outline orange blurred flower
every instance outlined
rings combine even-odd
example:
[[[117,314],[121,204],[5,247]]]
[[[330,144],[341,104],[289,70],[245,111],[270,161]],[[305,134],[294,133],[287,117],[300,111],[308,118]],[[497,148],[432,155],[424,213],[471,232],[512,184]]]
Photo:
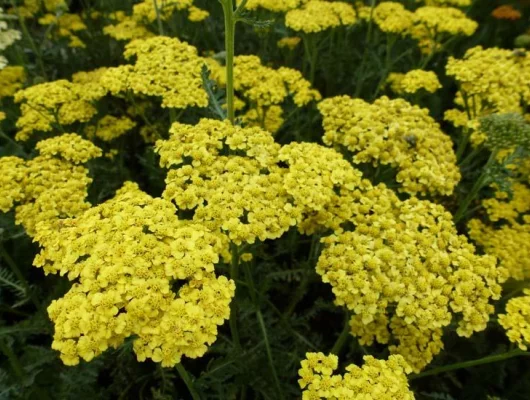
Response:
[[[503,5],[498,7],[492,12],[492,16],[497,19],[502,20],[500,19],[509,20],[516,20],[520,19],[522,15],[521,12],[515,9],[510,5]]]

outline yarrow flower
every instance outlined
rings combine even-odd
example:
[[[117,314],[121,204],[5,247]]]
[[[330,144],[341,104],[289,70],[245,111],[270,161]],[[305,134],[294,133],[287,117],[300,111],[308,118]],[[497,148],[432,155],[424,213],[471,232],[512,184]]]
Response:
[[[385,1],[380,3],[374,8],[372,17],[374,22],[383,32],[401,35],[408,35],[413,22],[413,13],[405,9],[405,7],[400,3],[388,1]],[[370,13],[366,13],[366,18],[370,19]]]
[[[38,20],[39,24],[41,25],[50,27],[48,34],[49,38],[54,38],[54,36],[58,38],[65,38],[69,39],[69,47],[76,48],[85,48],[86,44],[77,35],[78,32],[86,30],[87,28],[80,15],[76,14],[65,13],[60,15],[50,14],[45,15]]]
[[[295,49],[300,43],[302,39],[299,37],[295,36],[293,37],[286,37],[279,40],[277,44],[279,48],[287,48],[291,50]]]
[[[33,264],[46,272],[66,275],[75,283],[65,296],[52,302],[48,309],[49,316],[55,326],[53,349],[58,350],[65,365],[77,365],[80,358],[89,361],[111,347],[117,347],[129,336],[136,335],[133,348],[140,362],[149,358],[167,368],[178,364],[183,356],[199,358],[216,339],[218,326],[228,318],[230,311],[229,305],[234,293],[234,282],[222,276],[216,277],[214,267],[222,255],[227,256],[227,242],[220,236],[211,233],[202,225],[178,220],[175,207],[166,200],[153,198],[139,190],[137,184],[127,183],[114,198],[71,219],[62,220],[53,225],[39,225],[36,239],[42,247]],[[174,281],[181,284],[179,290],[173,291]]]
[[[124,55],[127,59],[135,58],[134,64],[110,68],[102,79],[103,84],[114,96],[129,90],[138,95],[162,97],[162,107],[172,108],[203,107],[208,106],[208,96],[203,87],[201,72],[205,61],[198,56],[196,48],[175,38],[159,36],[142,40],[134,40],[127,45]]]
[[[452,221],[452,216],[441,206],[414,198],[401,202],[389,189],[379,186],[365,192],[351,221],[356,228],[352,231],[340,232],[321,240],[326,246],[318,260],[317,271],[324,282],[332,285],[336,305],[345,306],[354,313],[350,321],[351,333],[359,338],[360,344],[389,343],[391,338],[398,343],[389,347],[390,353],[402,355],[417,373],[423,368],[443,349],[442,330],[460,313],[457,334],[468,338],[472,333],[484,330],[494,308],[489,302],[500,298],[502,288],[499,284],[506,280],[507,272],[502,268],[498,268],[494,257],[477,255],[474,248],[464,236],[459,235]]]
[[[64,11],[68,9],[68,6],[65,0],[23,0],[22,5],[9,9],[9,12],[12,14],[19,15],[24,18],[31,18],[36,16],[44,12],[48,12],[53,13]]]
[[[0,158],[0,190],[3,199],[1,211],[6,212],[15,206],[15,223],[23,225],[29,236],[35,236],[37,225],[42,224],[49,224],[59,219],[72,217],[78,215],[91,206],[86,200],[88,187],[92,181],[86,168],[79,164],[84,163],[91,159],[102,155],[101,150],[88,141],[74,134],[66,134],[55,138],[45,140],[37,143],[37,148],[42,154],[28,161],[13,157]]]
[[[309,0],[248,0],[247,4],[245,5],[245,9],[250,10],[263,9],[274,12],[286,12],[290,10],[298,7],[307,2]],[[239,5],[243,0],[236,0],[236,3]]]
[[[243,128],[232,126],[229,122],[203,119],[195,126],[174,123],[170,131],[171,135],[169,139],[156,142],[156,150],[160,155],[160,163],[162,167],[171,168],[166,179],[166,188],[163,194],[164,198],[173,201],[179,208],[194,210],[193,221],[203,224],[214,230],[222,230],[235,244],[252,243],[256,240],[277,239],[300,219],[300,210],[291,203],[290,198],[283,185],[285,170],[277,166],[280,145],[275,143],[271,134],[258,128]]]
[[[506,314],[499,314],[498,319],[500,324],[506,331],[506,335],[511,342],[517,344],[521,350],[528,350],[528,346],[530,345],[530,290],[525,288],[524,295],[509,300],[506,306]]]
[[[498,258],[500,266],[507,269],[511,278],[518,280],[530,278],[530,189],[526,184],[515,182],[511,186],[513,196],[509,197],[507,193],[497,190],[494,198],[482,200],[482,204],[486,211],[491,224],[486,220],[472,219],[468,224],[470,237],[489,254]]]
[[[441,131],[440,127],[429,115],[428,110],[413,106],[402,99],[391,100],[383,96],[371,104],[359,99],[353,99],[345,95],[323,100],[318,107],[323,117],[323,124],[325,132],[323,140],[326,145],[342,147],[353,153],[353,164],[367,163],[389,165],[398,170],[397,181],[402,184],[400,190],[413,194],[437,193],[445,195],[451,194],[460,179],[460,173],[458,169],[451,139]]]
[[[352,5],[344,2],[336,1],[331,2],[320,0],[310,0],[299,8],[288,11],[285,16],[285,23],[287,27],[295,31],[300,31],[306,33],[316,33],[333,28],[346,25],[353,25],[357,20],[357,16],[355,10]]]
[[[146,39],[155,36],[149,29],[148,26],[157,20],[159,15],[162,21],[168,21],[177,12],[185,12],[189,21],[194,22],[199,22],[204,20],[209,16],[209,12],[201,9],[193,5],[194,0],[159,0],[155,1],[151,0],[146,0],[134,5],[132,15],[127,15],[122,11],[120,11],[109,14],[109,18],[116,23],[108,25],[103,29],[104,33],[118,40],[128,41],[138,39]]]
[[[353,364],[347,366],[345,375],[333,374],[338,368],[338,356],[331,354],[327,356],[322,353],[306,353],[306,359],[301,362],[301,368],[298,372],[300,377],[299,384],[303,391],[302,400],[329,399],[338,399],[351,400],[363,398],[377,400],[389,399],[404,400],[414,400],[414,394],[409,388],[407,377],[412,371],[410,367],[402,357],[397,355],[391,355],[386,361],[376,359],[372,356],[363,356],[364,364],[361,368]]]
[[[237,96],[245,101],[238,108],[247,110],[242,119],[251,126],[259,126],[275,133],[283,123],[282,114],[280,107],[291,97],[296,107],[303,107],[314,101],[321,100],[321,94],[311,86],[310,82],[306,80],[300,72],[294,69],[282,67],[277,70],[263,65],[258,56],[248,55],[234,57],[234,88]],[[210,69],[212,78],[222,86],[226,85],[224,68],[214,60],[210,59],[207,62]]]
[[[471,141],[476,146],[484,142],[487,136],[480,130],[480,118],[495,113],[523,113],[522,105],[527,103],[530,99],[530,91],[527,87],[527,83],[530,82],[530,56],[526,55],[520,56],[510,50],[495,48],[483,49],[480,45],[467,51],[462,59],[449,58],[446,68],[447,74],[452,77],[458,82],[459,88],[455,98],[455,103],[459,108],[446,111],[445,118],[456,126],[471,130]]]
[[[9,66],[0,70],[0,99],[8,97],[12,97],[15,93],[23,87],[26,77],[24,67],[20,66]]]
[[[108,114],[98,121],[96,125],[85,128],[85,132],[90,139],[96,137],[106,142],[110,142],[117,138],[122,136],[131,130],[136,126],[136,123],[126,116],[122,117],[115,117]]]
[[[61,80],[35,85],[19,91],[15,95],[15,102],[21,103],[21,115],[16,124],[18,131],[16,135],[16,140],[27,141],[36,132],[52,132],[59,125],[64,128],[78,122],[87,123],[97,114],[97,110],[92,103],[106,95],[107,91],[101,84],[101,78],[105,68],[87,73],[81,73],[73,78],[73,82]]]
[[[419,42],[420,49],[425,53],[429,54],[440,50],[443,43],[451,37],[456,36],[471,36],[477,29],[478,23],[468,18],[465,13],[457,8],[424,6],[417,9],[413,15],[413,25],[411,29],[411,36]]]
[[[414,94],[421,90],[425,90],[426,92],[433,93],[442,87],[435,73],[431,71],[425,71],[420,69],[418,70],[411,70],[404,74],[398,73],[393,73],[389,74],[388,81],[392,90],[393,91],[398,94]]]

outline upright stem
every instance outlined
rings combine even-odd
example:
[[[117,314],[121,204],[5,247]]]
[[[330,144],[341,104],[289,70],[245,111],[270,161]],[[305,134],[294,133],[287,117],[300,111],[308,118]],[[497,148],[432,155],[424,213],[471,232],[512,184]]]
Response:
[[[418,374],[410,376],[408,380],[412,380],[425,377],[439,374],[445,372],[461,369],[492,363],[501,361],[515,357],[522,356],[530,356],[530,352],[526,352],[519,349],[517,349],[505,353],[489,356],[480,359],[467,361],[434,368]]]
[[[236,14],[234,7],[233,0],[220,0],[223,7],[225,26],[225,40],[226,62],[225,60],[226,68],[226,93],[227,115],[228,120],[233,124],[235,123],[234,94],[234,68],[233,68],[235,48],[235,25],[237,21]]]
[[[11,5],[16,11],[18,19],[24,35],[30,46],[35,54],[37,60],[37,64],[38,64],[42,74],[42,77],[46,80],[48,80],[44,65],[42,58],[42,54],[39,47],[37,47],[34,40],[29,32],[24,18],[20,13],[14,1],[15,0],[11,0]]]
[[[179,375],[186,385],[188,389],[193,400],[200,400],[201,398],[195,389],[193,382],[191,377],[187,371],[181,363],[180,363],[176,365],[176,370],[178,371]]]
[[[489,171],[488,170],[489,166],[492,164],[496,157],[497,151],[492,151],[492,152],[485,166],[484,166],[482,174],[480,176],[475,182],[471,190],[466,197],[462,202],[459,207],[457,211],[454,215],[454,222],[456,223],[461,220],[464,216],[468,208],[471,203],[476,197],[481,189],[487,184]]]
[[[349,314],[350,313],[346,312],[345,321],[343,329],[337,340],[334,345],[331,351],[332,354],[339,355],[339,354],[346,343],[348,338],[349,338],[350,332],[349,318]]]
[[[260,310],[257,311],[257,316],[262,332],[266,348],[269,364],[276,386],[278,393],[280,399],[284,399],[283,394],[280,383],[276,370],[269,341],[266,326],[264,322],[263,316]]]
[[[165,34],[161,17],[160,10],[158,6],[157,0],[153,0],[155,10],[156,14],[158,27],[159,35],[163,36]]]

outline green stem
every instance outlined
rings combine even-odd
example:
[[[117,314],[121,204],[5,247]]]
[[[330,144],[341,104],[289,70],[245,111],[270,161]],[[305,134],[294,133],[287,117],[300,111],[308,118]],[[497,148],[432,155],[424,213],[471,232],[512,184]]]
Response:
[[[457,162],[461,160],[466,148],[469,141],[470,136],[470,132],[466,129],[465,129],[458,143],[456,156],[457,158]]]
[[[486,164],[483,168],[483,172],[477,180],[471,190],[466,197],[461,203],[457,211],[454,215],[454,222],[456,223],[462,219],[466,213],[470,204],[477,196],[479,192],[488,182],[488,170],[490,165],[494,162],[497,152],[493,151],[490,156]]]
[[[278,393],[280,399],[284,398],[281,388],[277,373],[275,368],[270,345],[268,338],[266,327],[264,321],[263,316],[260,310],[257,311],[257,316],[262,332],[265,343],[269,364],[271,369]]]
[[[13,351],[12,348],[7,345],[4,340],[0,340],[0,351],[6,356],[8,360],[10,365],[18,379],[21,383],[23,381],[25,376],[24,371],[16,355]]]
[[[237,320],[238,314],[237,305],[236,301],[232,301],[232,307],[230,315],[229,324],[234,344],[237,350],[240,351],[241,347],[240,337],[239,333]],[[238,248],[235,244],[231,243],[231,252],[232,258],[230,268],[230,276],[235,283],[238,279],[239,271],[239,253]]]
[[[45,80],[48,80],[44,65],[42,58],[42,54],[40,50],[36,45],[31,35],[28,30],[24,17],[20,13],[14,1],[15,0],[11,0],[11,5],[16,11],[18,19],[24,35],[30,46],[34,52],[37,58],[37,63],[41,71],[42,75]]]
[[[235,123],[235,117],[234,100],[235,96],[234,89],[234,66],[235,40],[235,25],[237,21],[232,0],[220,0],[223,8],[225,27],[225,45],[226,57],[225,61],[226,69],[226,94],[227,116],[228,120],[233,124]]]
[[[200,400],[201,398],[197,392],[193,384],[193,381],[190,375],[181,363],[180,363],[176,365],[176,368],[182,380],[183,380],[187,387],[193,400]]]
[[[519,349],[517,349],[505,353],[489,356],[480,359],[467,361],[453,364],[431,369],[426,371],[409,377],[409,380],[412,380],[434,375],[450,371],[467,368],[492,363],[503,361],[508,359],[520,356],[530,356],[530,352],[526,352]]]
[[[331,353],[337,355],[340,353],[349,338],[350,334],[349,315],[348,311],[347,313],[346,311],[345,321],[343,329],[337,340],[331,350]]]
[[[301,301],[307,290],[307,288],[311,280],[311,275],[308,271],[304,271],[304,275],[293,296],[290,302],[284,312],[283,317],[287,321],[293,313],[297,305]],[[311,245],[307,261],[307,265],[311,268],[313,259],[316,258],[316,253],[318,253],[318,247],[320,236],[316,235],[311,239]]]
[[[0,241],[0,258],[3,258],[17,278],[22,284],[26,293],[29,297],[37,309],[40,306],[38,301],[30,287],[29,283],[27,281],[15,262],[7,252],[2,243]]]
[[[155,10],[156,14],[158,27],[159,35],[163,36],[164,35],[165,35],[162,21],[160,13],[160,10],[158,6],[157,0],[153,0]]]

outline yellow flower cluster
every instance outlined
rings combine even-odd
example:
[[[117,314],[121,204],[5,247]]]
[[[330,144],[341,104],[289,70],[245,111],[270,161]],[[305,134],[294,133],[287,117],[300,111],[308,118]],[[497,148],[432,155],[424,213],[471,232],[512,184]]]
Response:
[[[482,143],[486,138],[485,134],[479,130],[479,118],[494,113],[523,112],[522,103],[530,101],[530,91],[527,86],[530,81],[530,56],[517,56],[510,50],[495,48],[482,49],[481,45],[468,50],[462,59],[449,58],[446,68],[447,74],[452,77],[458,82],[459,88],[455,98],[455,104],[460,108],[449,110],[445,113],[445,119],[451,122],[456,126],[470,129],[472,133],[471,139],[474,146]]]
[[[108,115],[97,122],[97,126],[90,126],[84,129],[87,137],[91,138],[96,137],[106,142],[110,142],[132,130],[136,125],[136,123],[126,116],[122,117],[116,117]]]
[[[303,214],[303,220],[298,224],[298,228],[302,233],[310,234],[327,229],[340,230],[341,224],[348,220],[355,212],[355,201],[358,189],[367,187],[367,182],[361,180],[362,174],[357,170],[336,151],[313,143],[293,143],[282,147],[279,153],[279,160],[287,165],[288,170],[283,179],[283,184],[288,194],[292,196],[295,205],[300,208]]]
[[[523,223],[514,222],[506,224],[496,228],[477,219],[471,220],[468,225],[469,229],[469,236],[489,254],[498,258],[500,265],[508,270],[511,278],[518,280],[522,280],[530,278],[530,216],[523,216]]]
[[[400,3],[388,1],[385,1],[380,3],[374,8],[372,17],[374,22],[383,32],[401,35],[408,35],[413,23],[413,13],[405,9],[405,7]],[[370,12],[364,14],[366,19],[370,19]]]
[[[416,0],[419,1],[424,1],[422,2],[429,6],[448,7],[459,7],[461,8],[469,6],[471,4],[472,0]]]
[[[343,147],[354,153],[353,160],[354,164],[367,163],[389,165],[398,169],[397,179],[402,185],[400,190],[413,194],[439,193],[445,195],[451,194],[460,179],[460,175],[450,137],[444,134],[437,123],[429,115],[429,111],[410,104],[402,99],[391,100],[383,96],[371,104],[359,99],[353,99],[347,96],[340,96],[334,98],[326,99],[319,104],[319,109],[323,117],[323,123],[325,132],[323,140],[326,145]]]
[[[283,115],[283,110],[279,105],[273,105],[267,108],[253,108],[247,111],[241,118],[242,122],[247,126],[254,127],[261,127],[269,132],[274,134],[280,129],[284,122]]]
[[[357,20],[357,16],[355,10],[352,5],[344,2],[336,1],[331,2],[320,0],[310,0],[301,7],[288,11],[285,16],[285,25],[295,31],[300,31],[306,33],[316,33],[333,28],[346,25],[353,25]]]
[[[421,90],[424,90],[430,93],[433,93],[442,87],[435,73],[431,71],[427,71],[419,69],[411,70],[404,74],[398,73],[393,73],[389,74],[388,81],[392,90],[393,91],[398,94],[413,94]]]
[[[13,96],[17,91],[23,87],[26,78],[25,74],[24,67],[20,66],[10,66],[0,69],[0,99]]]
[[[307,353],[306,358],[301,364],[299,384],[303,391],[302,400],[332,399],[351,400],[359,399],[374,400],[414,400],[414,394],[409,388],[407,377],[412,371],[410,367],[401,356],[391,355],[387,361],[375,359],[371,356],[363,356],[364,364],[361,368],[353,364],[347,366],[345,375],[333,374],[338,368],[338,356],[331,354],[327,356],[322,353]]]
[[[498,318],[500,324],[506,331],[507,336],[510,341],[517,344],[521,350],[528,350],[528,346],[530,345],[530,290],[526,289],[523,296],[517,297],[509,300],[506,306],[506,314],[500,314]]]
[[[156,4],[162,20],[169,20],[175,11],[188,11],[188,19],[193,22],[199,22],[207,18],[210,14],[206,11],[193,6],[194,0],[157,0]],[[151,23],[157,20],[157,11],[155,7],[155,2],[152,0],[145,0],[137,4],[133,8],[133,17],[139,21],[143,20],[149,23]]]
[[[513,182],[512,187],[513,194],[510,200],[507,194],[501,191],[496,191],[495,198],[483,200],[482,204],[486,210],[491,221],[496,223],[495,225],[476,219],[471,220],[468,225],[469,229],[469,236],[489,254],[499,258],[500,266],[508,269],[511,278],[518,280],[523,280],[530,277],[530,214],[530,188],[523,183]]]
[[[57,157],[61,158],[74,164],[80,164],[85,163],[94,158],[100,157],[102,154],[102,150],[90,142],[82,138],[76,134],[72,133],[70,134],[66,134],[38,142],[36,148],[42,156]]]
[[[14,204],[22,200],[24,196],[24,194],[20,183],[23,182],[25,170],[24,165],[24,160],[18,157],[10,156],[0,157],[0,211],[4,213],[8,212],[9,210],[13,208]]]
[[[413,38],[418,40],[420,48],[423,52],[429,54],[440,50],[443,43],[450,37],[459,35],[470,36],[475,32],[478,26],[477,22],[467,18],[466,14],[459,9],[447,7],[441,7],[425,6],[417,9],[413,15],[413,25],[410,32]]]
[[[86,46],[84,42],[77,36],[77,32],[79,32],[87,29],[87,27],[79,15],[75,14],[66,13],[61,15],[47,14],[42,17],[38,21],[40,25],[52,27],[49,32],[49,36],[53,37],[54,33],[59,38],[69,38],[69,47],[77,48],[85,48]]]
[[[530,212],[530,187],[522,183],[517,182],[513,182],[511,186],[512,194],[511,198],[507,193],[497,190],[494,198],[483,200],[482,205],[486,210],[491,221],[496,222],[501,220],[505,220],[511,223],[515,223],[519,216],[521,214]]]
[[[276,70],[262,65],[258,56],[237,56],[234,62],[234,70],[235,90],[239,93],[252,104],[261,107],[268,107],[272,105],[283,103],[290,95],[293,99],[294,103],[299,107],[309,104],[310,102],[320,100],[321,96],[317,90],[312,88],[310,83],[303,76],[299,71],[290,68],[282,67]]]
[[[6,119],[6,115],[5,112],[1,112],[0,110],[0,122],[4,121]]]
[[[205,10],[193,6],[193,0],[147,0],[134,5],[132,15],[127,15],[122,11],[112,13],[108,16],[116,23],[106,26],[103,30],[104,33],[118,40],[128,41],[139,39],[146,39],[155,35],[149,30],[148,25],[157,20],[157,10],[155,7],[155,2],[158,9],[158,13],[163,21],[169,20],[176,11],[186,11],[188,14],[188,20],[192,22],[198,22],[202,21],[208,17],[209,13]]]
[[[500,298],[502,282],[506,279],[506,270],[496,267],[496,258],[489,256],[478,256],[465,236],[459,235],[452,221],[452,216],[442,206],[413,198],[402,202],[390,190],[381,185],[364,193],[358,206],[358,213],[351,218],[356,228],[353,232],[343,232],[321,239],[326,246],[318,261],[317,272],[324,282],[331,284],[337,305],[345,306],[355,314],[350,321],[352,335],[359,337],[360,344],[371,344],[376,340],[382,343],[388,343],[391,336],[398,342],[397,346],[390,346],[391,353],[401,354],[417,373],[443,348],[442,328],[449,325],[456,314],[460,314],[457,331],[458,335],[468,337],[474,332],[484,330],[494,308],[489,302]]]
[[[250,10],[255,10],[260,8],[274,12],[286,12],[293,9],[298,7],[303,4],[309,0],[248,0],[247,4],[245,5],[245,9]],[[243,0],[236,0],[236,3],[239,5]]]
[[[103,32],[107,35],[121,41],[128,41],[138,39],[144,39],[155,36],[147,27],[133,17],[125,15],[125,13],[121,12],[119,13],[114,13],[113,17],[116,21],[116,23],[112,25],[108,25],[104,27]]]
[[[48,225],[58,219],[76,216],[89,208],[90,204],[85,201],[88,187],[92,181],[86,168],[76,164],[101,155],[101,151],[90,142],[82,139],[74,134],[67,134],[60,137],[45,140],[38,143],[36,148],[41,150],[41,154],[28,162],[14,157],[0,158],[0,173],[2,177],[0,191],[5,197],[1,211],[6,212],[17,203],[15,210],[17,224],[23,225],[28,235],[35,236],[38,224]],[[10,181],[4,181],[5,177],[9,177]]]
[[[129,90],[136,94],[142,94],[148,96],[162,97],[162,107],[177,108],[185,108],[193,106],[204,107],[208,106],[208,96],[203,87],[201,73],[204,60],[198,56],[196,48],[175,38],[158,36],[142,40],[134,40],[127,45],[124,54],[126,58],[135,58],[135,63],[131,65],[125,65],[113,68],[109,68],[102,79],[103,84],[114,95]]]
[[[61,80],[35,85],[15,93],[15,101],[21,103],[21,116],[16,123],[18,130],[16,140],[26,141],[36,132],[50,132],[58,125],[63,127],[78,122],[89,122],[97,112],[96,108],[91,103],[105,96],[107,92],[101,84],[101,78],[106,69],[100,69],[87,73],[74,74],[73,81]]]
[[[258,128],[243,128],[232,126],[229,122],[203,119],[196,126],[173,123],[169,140],[157,141],[156,150],[160,155],[161,167],[170,168],[166,180],[166,187],[163,197],[176,203],[179,208],[194,210],[193,221],[203,224],[212,230],[220,230],[226,233],[234,243],[239,244],[243,242],[252,243],[257,239],[262,240],[278,238],[300,219],[300,211],[289,202],[289,197],[282,184],[284,179],[285,171],[277,166],[279,146],[270,134]]]
[[[245,101],[249,106],[247,111],[242,120],[252,126],[258,126],[274,133],[279,129],[283,122],[281,106],[290,96],[297,107],[303,107],[311,102],[321,100],[321,95],[317,90],[312,88],[310,82],[306,80],[300,72],[294,69],[283,67],[275,69],[262,65],[261,61],[257,56],[249,55],[235,57],[234,64],[234,88],[237,95],[245,100],[239,107],[245,109]],[[211,77],[221,85],[225,85],[225,69],[213,59],[206,59],[211,72]]]
[[[16,14],[22,17],[26,18],[30,18],[35,16],[43,11],[54,13],[64,10],[69,9],[65,0],[23,0],[22,5],[16,7],[9,10],[12,14]]]
[[[110,347],[117,347],[129,336],[136,335],[133,348],[140,362],[149,358],[165,367],[175,366],[183,356],[194,358],[202,356],[217,337],[217,329],[230,315],[229,305],[234,293],[235,283],[222,276],[216,277],[214,267],[222,255],[227,256],[227,242],[198,224],[178,220],[175,207],[166,200],[153,198],[139,190],[137,184],[127,183],[112,199],[83,213],[76,218],[59,221],[53,226],[40,226],[36,238],[42,248],[33,265],[43,268],[46,273],[59,273],[76,282],[63,298],[53,301],[47,310],[55,328],[53,348],[59,351],[62,361],[68,365],[78,364],[80,358],[89,361]],[[182,284],[176,293],[171,289],[175,280]]]

